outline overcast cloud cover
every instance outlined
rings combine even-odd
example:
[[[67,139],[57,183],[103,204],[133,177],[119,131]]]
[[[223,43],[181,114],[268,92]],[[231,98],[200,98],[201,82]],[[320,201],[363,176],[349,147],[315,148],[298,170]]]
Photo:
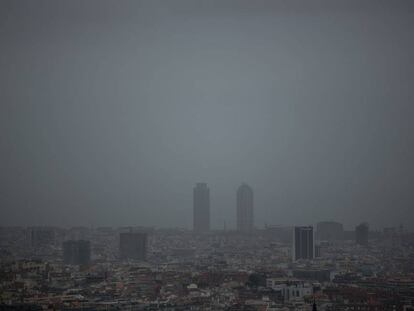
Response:
[[[367,220],[373,228],[403,224],[414,229],[414,1],[353,1],[264,1],[188,0],[158,1],[94,1],[0,1],[0,225],[147,225],[161,227],[192,227],[192,188],[196,182],[208,182],[211,193],[212,224],[214,228],[235,227],[236,189],[244,181],[253,187],[255,198],[255,225],[274,224],[311,224],[321,220],[338,220],[348,228]]]

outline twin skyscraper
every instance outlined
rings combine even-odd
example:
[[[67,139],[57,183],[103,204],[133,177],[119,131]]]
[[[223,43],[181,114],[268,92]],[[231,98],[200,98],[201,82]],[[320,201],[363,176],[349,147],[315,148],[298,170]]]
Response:
[[[193,190],[193,227],[194,231],[200,233],[210,231],[210,190],[206,183],[197,183]],[[237,212],[237,231],[245,233],[249,233],[253,231],[254,216],[253,213],[253,191],[251,187],[244,183],[238,188],[236,202]]]

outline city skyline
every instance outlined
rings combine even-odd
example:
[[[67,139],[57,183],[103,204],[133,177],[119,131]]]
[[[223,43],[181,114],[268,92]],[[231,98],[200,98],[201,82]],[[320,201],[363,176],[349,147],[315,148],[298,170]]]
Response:
[[[254,220],[254,197],[252,188],[247,183],[243,182],[236,190],[236,195],[234,215],[228,219],[221,219],[224,223],[224,230],[237,231],[247,233],[252,232],[256,226]],[[185,227],[164,226],[158,228],[178,228],[189,229],[199,233],[211,231],[219,231],[223,229],[220,223],[212,227],[210,222],[211,216],[211,210],[210,189],[207,183],[203,182],[197,182],[193,189],[193,199],[192,214],[193,222],[191,228]],[[340,225],[344,231],[343,223],[333,220],[321,219],[311,223],[309,222],[300,224],[303,226],[308,225],[325,225]],[[115,227],[140,227],[157,228],[157,224],[139,223],[133,222],[128,224],[115,225]],[[265,228],[270,225],[271,226],[290,227],[294,228],[298,223],[283,224],[279,223],[269,223],[267,222],[262,225],[257,225],[257,229]],[[31,223],[27,225],[23,225],[23,227],[36,228],[59,226],[58,224],[35,224]],[[102,225],[90,224],[91,227],[113,227],[115,224],[106,224]],[[375,228],[373,230],[380,230],[388,228],[393,224],[388,224],[383,227]],[[347,224],[346,229],[351,230],[358,227]],[[68,227],[85,226],[79,223],[66,226]],[[367,224],[367,221],[361,224],[361,220],[357,220],[357,225]],[[404,227],[402,223],[397,225]],[[227,227],[228,223],[233,224]]]
[[[65,221],[50,222],[42,220],[34,222],[33,221],[24,223],[18,222],[8,225],[0,222],[0,226],[61,226],[65,227],[78,226],[90,226],[94,227],[105,226],[113,226],[118,227],[127,226],[135,226],[148,225],[148,222],[133,221],[129,220],[125,222],[110,222],[80,221],[69,223]],[[352,230],[363,221],[369,223],[373,230],[380,230],[392,226],[402,226],[410,229],[414,229],[414,224],[409,221],[393,222],[377,224],[371,222],[370,219],[364,218],[356,218],[349,222],[345,222],[331,217],[314,218],[313,221],[302,221],[298,223],[303,226],[311,224],[315,225],[320,222],[338,222],[344,225],[347,230]],[[232,189],[236,192],[235,200],[233,204],[236,208],[225,218],[216,217],[221,212],[214,207],[222,205],[222,203],[215,198],[210,207],[210,216],[214,221],[210,223],[213,230],[219,230],[223,228],[223,222],[231,230],[237,230],[237,192],[239,190],[240,186]],[[260,228],[265,227],[268,225],[275,226],[293,226],[299,224],[294,220],[287,222],[279,222],[277,217],[274,222],[271,222],[272,219],[266,219],[261,223],[254,222],[254,225]],[[187,224],[167,224],[161,225],[155,221],[151,224],[152,227],[167,228],[178,228],[180,227],[189,229],[194,227],[194,218],[191,224],[187,222]],[[192,205],[181,209],[178,215],[183,218],[188,217],[194,213],[194,201]],[[283,212],[283,207],[277,207]],[[233,195],[227,193],[228,198]],[[247,184],[243,182],[242,186]],[[157,215],[154,212],[153,216]],[[204,184],[208,183],[200,183]]]
[[[210,189],[206,182],[197,182],[193,189],[193,202],[191,211],[193,220],[191,226],[162,226],[160,227],[155,224],[141,223],[132,221],[128,223],[118,224],[118,225],[109,223],[103,224],[87,224],[91,227],[128,227],[169,228],[179,228],[186,229],[201,233],[203,232],[224,230],[233,231],[237,231],[246,233],[251,232],[256,228],[261,229],[271,226],[289,227],[293,228],[299,225],[303,226],[334,225],[340,225],[343,230],[352,231],[361,224],[361,219],[357,219],[354,224],[343,224],[342,222],[332,219],[328,219],[322,218],[313,222],[306,222],[300,223],[296,222],[288,223],[272,223],[268,220],[262,224],[256,224],[254,220],[254,197],[252,188],[246,183],[242,182],[240,186],[236,188],[235,194],[235,206],[233,215],[226,219],[220,219],[218,223],[211,225],[211,207],[215,203],[211,204],[210,195]],[[402,223],[396,224],[387,223],[382,227],[377,227],[373,226],[373,231],[380,231],[387,228],[395,226],[406,228]],[[35,224],[32,223],[22,226],[27,227],[36,227],[61,226],[58,224]],[[77,223],[64,226],[65,227],[85,226],[85,224]]]
[[[264,311],[414,311],[414,0],[0,0],[0,310],[129,311]]]
[[[334,219],[352,227],[365,220],[374,228],[401,224],[412,229],[414,196],[411,190],[414,179],[413,156],[413,61],[414,47],[412,2],[406,1],[331,1],[316,0],[313,5],[304,0],[282,1],[259,0],[199,1],[180,0],[168,1],[85,1],[81,7],[75,2],[43,1],[4,1],[0,3],[0,74],[1,174],[0,213],[1,225],[55,224],[65,226],[73,224],[94,225],[149,223],[163,227],[192,226],[192,208],[191,185],[200,179],[212,186],[211,226],[221,228],[225,219],[229,227],[234,226],[235,187],[246,180],[255,190],[255,221],[260,227],[269,222],[278,224],[313,223],[321,219]]]

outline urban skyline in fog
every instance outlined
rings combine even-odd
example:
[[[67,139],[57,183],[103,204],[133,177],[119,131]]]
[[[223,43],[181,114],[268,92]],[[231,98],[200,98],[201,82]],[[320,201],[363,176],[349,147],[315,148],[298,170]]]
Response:
[[[255,223],[254,192],[250,185],[244,182],[239,185],[236,192],[236,204],[234,214],[231,219],[224,219],[221,227],[212,225],[210,221],[211,217],[211,208],[210,189],[208,184],[204,182],[197,182],[193,189],[192,222],[190,226],[160,227],[156,225],[147,223],[145,224],[136,223],[133,219],[130,223],[117,225],[111,224],[94,225],[94,224],[85,225],[80,223],[63,226],[66,227],[88,226],[93,227],[120,227],[133,229],[134,228],[183,229],[191,230],[198,234],[202,234],[211,231],[221,230],[228,231],[237,231],[244,234],[252,234],[254,230],[259,230],[268,228],[277,227],[286,229],[309,225],[312,227],[315,225],[332,224],[335,226],[340,225],[342,230],[355,231],[358,227],[367,225],[367,228],[376,231],[380,231],[384,229],[399,227],[402,231],[405,228],[403,223],[395,224],[389,224],[383,227],[379,227],[369,228],[369,223],[361,220],[354,227],[348,224],[344,224],[336,219],[321,219],[314,222],[302,223],[280,223],[266,222],[262,225]],[[24,226],[31,227],[47,227],[60,226],[56,224],[38,224],[32,223]]]
[[[0,311],[49,310],[76,311],[243,311],[414,311],[414,0],[0,0]]]
[[[351,228],[366,220],[372,229],[400,225],[414,230],[414,182],[413,97],[414,66],[413,5],[411,1],[305,1],[301,0],[281,1],[260,0],[200,1],[185,0],[165,1],[50,1],[17,1],[1,0],[0,5],[0,225],[114,226],[145,225],[160,227],[192,227],[192,188],[196,182],[206,182],[210,189],[211,228],[236,228],[236,190],[245,181],[254,191],[254,226],[312,224],[325,220],[335,220]]]

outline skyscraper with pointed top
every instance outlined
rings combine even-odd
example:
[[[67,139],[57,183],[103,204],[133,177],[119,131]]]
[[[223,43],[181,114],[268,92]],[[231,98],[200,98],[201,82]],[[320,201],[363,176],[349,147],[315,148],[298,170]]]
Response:
[[[251,233],[253,230],[254,219],[253,210],[253,191],[251,187],[244,182],[237,190],[237,231],[245,233]]]

